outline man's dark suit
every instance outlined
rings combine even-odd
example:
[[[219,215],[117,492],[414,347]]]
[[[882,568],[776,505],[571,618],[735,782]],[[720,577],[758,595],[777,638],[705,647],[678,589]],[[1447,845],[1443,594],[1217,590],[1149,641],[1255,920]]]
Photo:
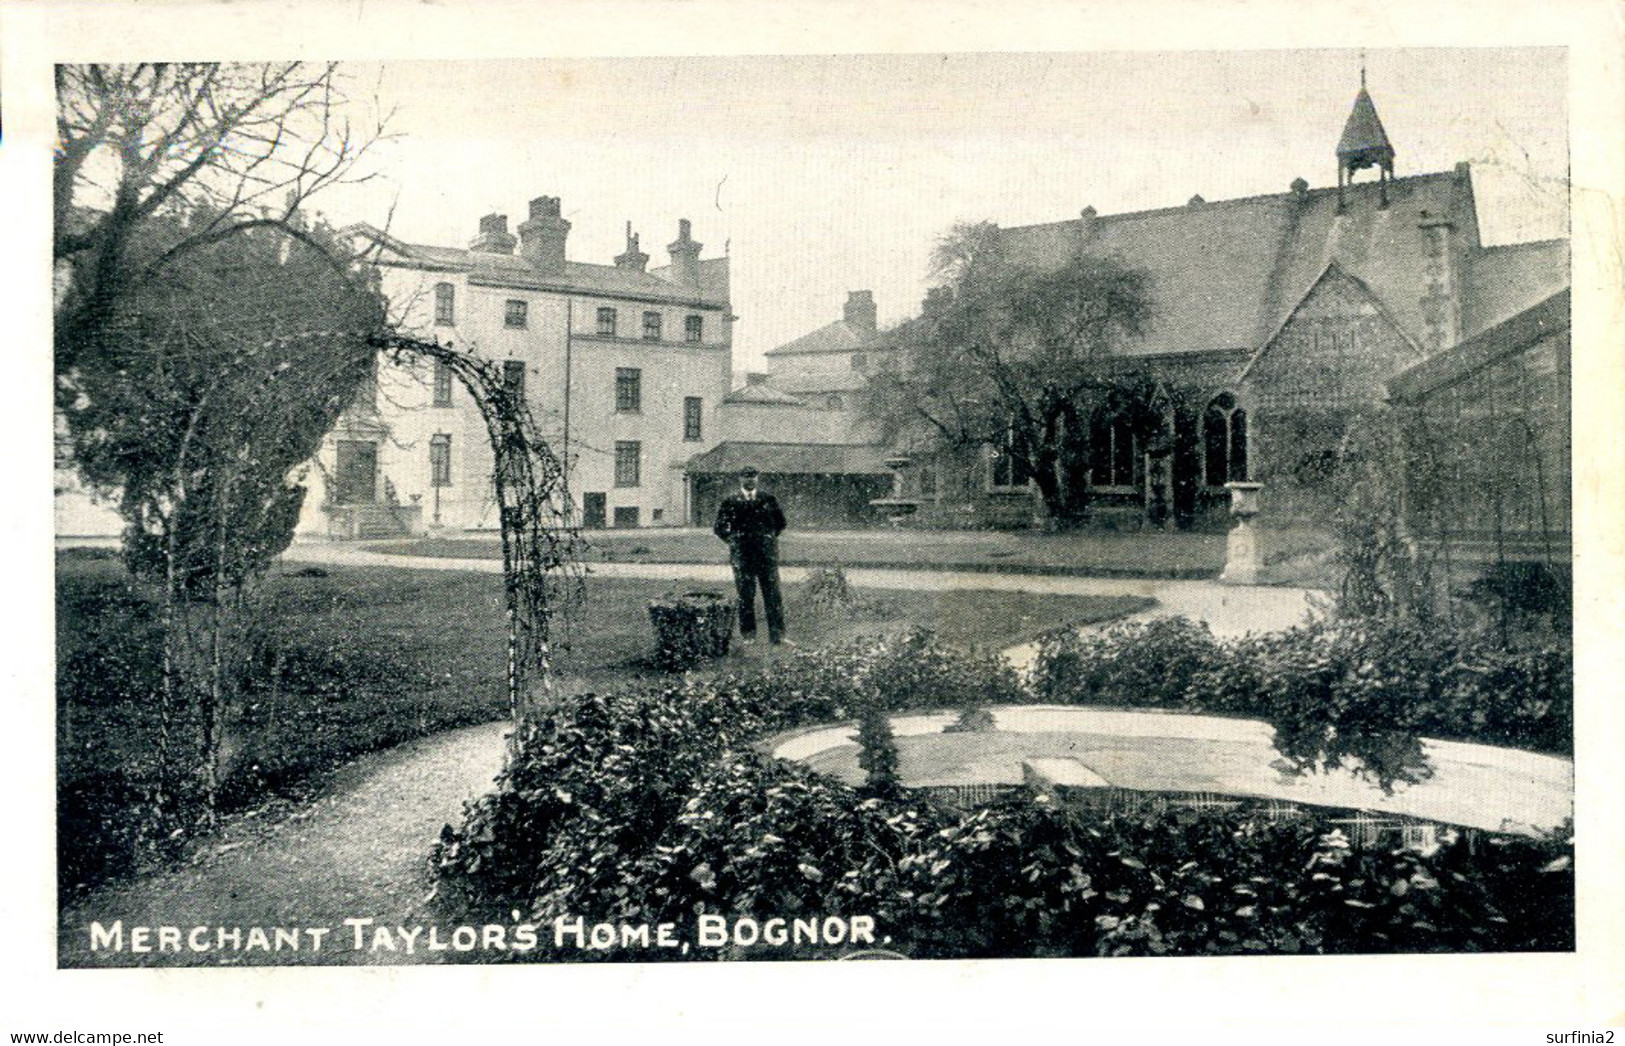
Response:
[[[719,508],[714,528],[716,535],[730,545],[732,566],[739,598],[739,622],[741,635],[749,640],[756,632],[755,589],[760,583],[767,622],[770,642],[778,644],[784,631],[784,624],[778,572],[777,539],[786,526],[785,517],[773,495],[756,491],[752,497],[740,491],[724,498]]]

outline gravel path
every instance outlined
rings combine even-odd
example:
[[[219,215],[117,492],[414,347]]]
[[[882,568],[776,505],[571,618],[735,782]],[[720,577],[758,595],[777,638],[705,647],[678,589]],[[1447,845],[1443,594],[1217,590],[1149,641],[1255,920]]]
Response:
[[[1142,596],[1156,600],[1156,605],[1128,620],[1142,620],[1163,616],[1183,616],[1206,622],[1217,637],[1237,637],[1250,632],[1274,632],[1293,627],[1315,613],[1313,589],[1280,585],[1231,585],[1212,580],[1149,579],[931,570],[855,568],[845,571],[850,582],[857,587],[922,591],[965,589],[1020,591],[1061,595]],[[403,556],[379,552],[364,545],[310,542],[294,544],[283,554],[286,561],[328,565],[381,566],[401,569],[500,572],[501,562],[490,560]],[[598,576],[653,578],[728,584],[732,577],[726,564],[591,564],[590,572]],[[1005,654],[1020,671],[1030,668],[1037,652],[1036,642],[1008,649]],[[806,578],[806,568],[786,567],[780,571],[784,583],[795,584]]]
[[[253,817],[234,819],[188,866],[97,891],[63,911],[59,926],[59,966],[168,965],[365,964],[439,960],[447,953],[353,951],[353,928],[344,925],[345,918],[373,918],[381,925],[409,927],[424,922],[423,909],[429,890],[424,856],[443,823],[457,823],[464,802],[487,792],[501,764],[506,722],[445,732],[362,757],[339,771],[321,798],[276,824],[260,826]],[[198,925],[212,928],[201,938],[211,951],[158,952],[158,930],[153,931],[154,952],[132,953],[132,927],[175,926],[185,935]],[[270,956],[247,949],[251,927],[272,928],[331,927],[318,952],[309,950],[310,935],[303,935],[297,952],[284,948]],[[123,952],[89,951],[92,920],[108,928],[122,920],[125,946]],[[240,928],[245,951],[215,950],[217,928]]]

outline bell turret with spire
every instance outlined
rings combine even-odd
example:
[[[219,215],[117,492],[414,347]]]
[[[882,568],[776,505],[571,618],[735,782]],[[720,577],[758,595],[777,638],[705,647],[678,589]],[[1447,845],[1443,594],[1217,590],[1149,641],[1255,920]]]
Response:
[[[1388,138],[1366,87],[1366,73],[1362,62],[1360,87],[1336,150],[1338,161],[1339,209],[1344,205],[1343,189],[1346,184],[1352,184],[1355,171],[1370,167],[1378,167],[1381,206],[1388,206],[1387,184],[1393,177],[1395,151]]]

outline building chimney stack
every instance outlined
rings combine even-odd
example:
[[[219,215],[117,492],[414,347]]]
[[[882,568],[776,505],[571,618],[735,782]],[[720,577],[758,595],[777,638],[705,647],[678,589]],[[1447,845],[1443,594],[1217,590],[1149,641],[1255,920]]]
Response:
[[[512,255],[518,240],[508,231],[507,216],[493,213],[482,217],[479,222],[479,233],[470,245],[471,251]]]
[[[877,311],[872,292],[868,290],[850,291],[844,309],[844,318],[847,323],[867,333],[874,333],[877,328]]]
[[[1093,239],[1097,231],[1098,216],[1096,208],[1091,205],[1083,208],[1080,213],[1078,225],[1078,246],[1080,251],[1085,249]]]
[[[699,256],[703,245],[692,239],[690,220],[680,218],[678,239],[667,247],[671,257],[671,278],[676,282],[688,287],[699,288]]]
[[[561,198],[544,196],[531,200],[529,206],[529,219],[518,227],[521,255],[536,268],[545,272],[558,273],[564,271],[566,256],[566,243],[571,223],[561,217]]]
[[[1418,226],[1423,240],[1426,280],[1419,307],[1424,321],[1424,343],[1431,353],[1454,347],[1462,338],[1462,298],[1460,256],[1462,245],[1451,216],[1435,214],[1423,209],[1419,214]]]
[[[639,236],[633,232],[631,223],[629,220],[626,224],[626,251],[615,258],[615,264],[618,268],[641,272],[645,272],[649,256],[639,250]]]

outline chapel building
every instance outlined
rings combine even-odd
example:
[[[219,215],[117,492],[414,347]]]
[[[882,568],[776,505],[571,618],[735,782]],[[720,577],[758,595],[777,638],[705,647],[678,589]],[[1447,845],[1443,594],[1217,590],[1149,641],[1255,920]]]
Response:
[[[1107,256],[1149,274],[1154,307],[1149,330],[1120,347],[1130,365],[1156,379],[1163,430],[1151,438],[1106,414],[1094,419],[1092,490],[1097,524],[1143,528],[1154,500],[1166,501],[1167,523],[1183,527],[1226,526],[1230,481],[1263,482],[1267,510],[1277,521],[1324,519],[1329,473],[1356,426],[1392,402],[1390,383],[1465,344],[1541,346],[1540,360],[1551,362],[1539,402],[1548,405],[1517,424],[1544,435],[1479,472],[1520,474],[1527,489],[1493,526],[1543,526],[1567,534],[1567,323],[1563,317],[1561,353],[1551,346],[1555,295],[1567,303],[1570,246],[1565,238],[1486,247],[1480,237],[1471,166],[1399,177],[1399,156],[1363,83],[1335,148],[1336,184],[1316,189],[1298,177],[1285,192],[1216,202],[1195,196],[1182,205],[1113,215],[1086,208],[1074,219],[1000,230],[1004,257],[1031,267],[1058,267],[1079,253]],[[945,450],[927,440],[875,450],[897,462],[897,496],[881,499],[877,520],[906,502],[914,525],[1021,527],[1035,521],[1035,497],[1030,479],[1008,447]],[[774,375],[769,388],[788,393],[795,379]],[[1423,396],[1422,378],[1404,384],[1406,396]],[[1503,419],[1509,409],[1538,408],[1499,397]],[[875,349],[839,345],[848,360]],[[816,396],[832,379],[798,385]],[[795,341],[768,357],[796,358]],[[1531,309],[1547,322],[1531,335]],[[1440,382],[1448,367],[1423,370]],[[1375,169],[1376,179],[1354,180],[1358,172]],[[1560,398],[1562,414],[1547,409]]]

